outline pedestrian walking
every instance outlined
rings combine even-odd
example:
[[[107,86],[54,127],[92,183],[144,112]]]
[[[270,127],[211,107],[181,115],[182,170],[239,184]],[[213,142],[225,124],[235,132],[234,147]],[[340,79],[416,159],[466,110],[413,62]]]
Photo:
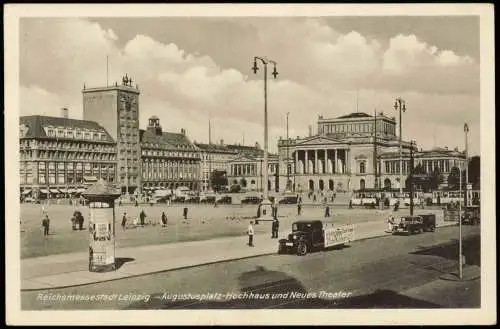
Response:
[[[188,208],[186,207],[184,207],[183,212],[184,220],[187,220],[188,212]]]
[[[314,194],[313,199],[313,200],[315,203],[317,199],[316,194]]]
[[[301,215],[301,210],[302,206],[301,203],[298,203],[297,207],[298,215]]]
[[[47,237],[49,234],[50,222],[50,218],[49,220],[48,214],[45,214],[45,216],[42,220],[43,233],[44,237]]]
[[[330,207],[327,205],[325,209],[325,218],[328,217],[330,217]]]
[[[123,230],[126,230],[126,226],[127,220],[126,212],[124,212],[122,219],[121,225]]]
[[[248,244],[250,247],[254,247],[253,240],[254,232],[253,225],[253,221],[250,221],[250,223],[247,230],[248,238]]]
[[[147,217],[144,211],[145,210],[141,210],[141,212],[139,216],[140,218],[140,225],[143,226],[145,225],[145,218]]]
[[[167,226],[167,217],[165,213],[166,212],[162,212],[161,220],[162,222],[162,226],[165,227]]]

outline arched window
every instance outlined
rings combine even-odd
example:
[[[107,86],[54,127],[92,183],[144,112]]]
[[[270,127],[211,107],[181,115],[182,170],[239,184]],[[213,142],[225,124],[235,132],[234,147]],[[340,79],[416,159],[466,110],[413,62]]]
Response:
[[[322,192],[324,189],[324,184],[323,180],[319,180],[319,188]]]
[[[359,172],[363,174],[364,174],[366,169],[365,166],[365,162],[361,162],[359,165]]]

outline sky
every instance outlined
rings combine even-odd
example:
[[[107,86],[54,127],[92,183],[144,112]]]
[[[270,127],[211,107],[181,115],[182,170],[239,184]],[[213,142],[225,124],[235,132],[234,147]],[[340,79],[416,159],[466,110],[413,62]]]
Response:
[[[225,143],[263,144],[264,101],[263,68],[255,75],[252,70],[254,55],[277,61],[278,79],[269,78],[268,87],[269,150],[276,153],[279,136],[286,138],[286,113],[289,112],[289,137],[307,137],[309,124],[316,133],[318,116],[332,118],[358,111],[371,114],[375,111],[398,117],[393,100],[398,97],[405,99],[407,110],[403,115],[403,140],[416,140],[420,148],[427,149],[435,147],[464,148],[463,123],[469,123],[469,154],[476,155],[480,152],[480,117],[479,18],[474,16],[392,17],[219,17],[103,18],[20,18],[20,115],[60,115],[60,108],[69,107],[71,118],[83,119],[81,90],[84,84],[88,87],[99,87],[119,81],[125,73],[138,84],[140,91],[140,127],[144,129],[150,116],[158,116],[164,131],[179,132],[183,127],[192,141],[208,142],[208,120],[212,122],[212,142],[223,139]]]

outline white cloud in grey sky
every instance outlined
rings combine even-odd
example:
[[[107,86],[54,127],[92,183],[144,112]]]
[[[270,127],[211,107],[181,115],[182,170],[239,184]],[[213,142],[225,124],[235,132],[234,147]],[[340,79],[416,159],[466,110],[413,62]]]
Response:
[[[138,19],[100,20],[72,19],[23,19],[20,24],[20,102],[22,115],[35,114],[58,115],[61,107],[69,107],[73,118],[82,118],[82,88],[84,83],[89,87],[106,85],[106,55],[110,64],[110,83],[117,81],[126,73],[138,83],[141,91],[140,108],[141,127],[145,128],[149,115],[157,115],[166,131],[179,131],[184,127],[192,140],[208,141],[208,115],[213,118],[213,140],[224,139],[226,143],[241,142],[244,134],[245,144],[263,143],[263,94],[262,69],[256,77],[250,69],[254,55],[267,56],[278,62],[279,78],[269,81],[270,150],[275,152],[277,136],[286,136],[285,114],[290,111],[290,137],[307,135],[309,123],[315,127],[318,114],[334,117],[355,111],[357,98],[359,111],[373,113],[374,109],[395,115],[393,103],[395,97],[403,97],[407,102],[408,110],[403,119],[403,138],[417,140],[421,147],[448,146],[452,148],[463,145],[463,121],[469,121],[471,129],[471,152],[479,155],[479,64],[475,49],[457,45],[457,49],[444,48],[425,39],[426,34],[413,34],[409,31],[379,31],[375,34],[364,31],[334,29],[330,18],[285,18],[175,19],[163,18],[139,25]]]

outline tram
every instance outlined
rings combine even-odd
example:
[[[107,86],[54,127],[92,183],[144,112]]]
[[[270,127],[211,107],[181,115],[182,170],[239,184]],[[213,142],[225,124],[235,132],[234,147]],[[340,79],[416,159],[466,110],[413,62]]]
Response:
[[[383,202],[385,206],[394,206],[399,200],[400,204],[400,207],[409,206],[410,204],[410,193],[408,190],[404,190],[401,196],[399,189],[363,189],[361,190],[355,190],[351,199],[351,205],[356,206],[377,205],[378,202]],[[422,191],[413,191],[413,197],[414,205],[420,204],[424,199],[424,195]]]

